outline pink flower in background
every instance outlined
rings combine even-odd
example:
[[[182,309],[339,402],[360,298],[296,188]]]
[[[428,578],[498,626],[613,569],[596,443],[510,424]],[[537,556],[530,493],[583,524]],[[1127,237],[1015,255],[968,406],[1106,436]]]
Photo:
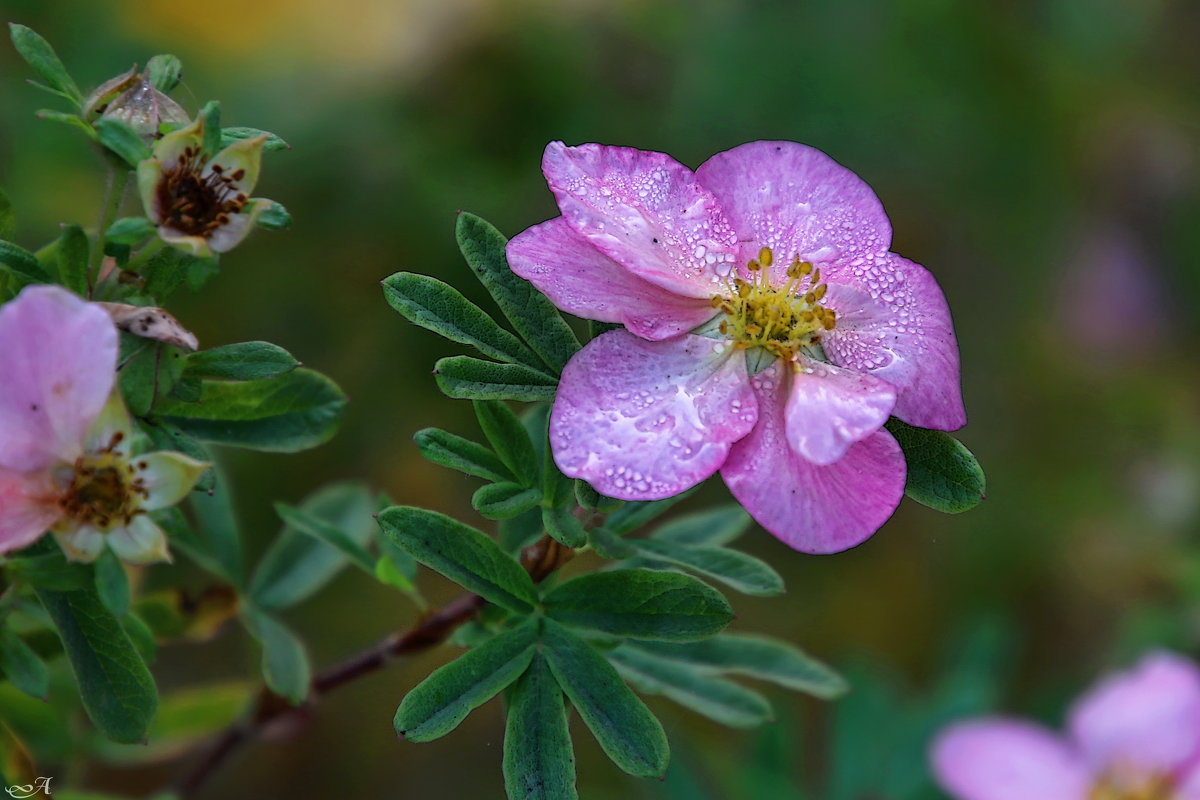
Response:
[[[26,547],[51,529],[70,559],[92,562],[106,545],[127,562],[144,563],[168,559],[165,534],[145,513],[178,503],[208,466],[176,452],[132,455],[132,423],[115,386],[118,332],[108,312],[56,286],[30,286],[0,310],[0,466],[0,553]]]
[[[627,500],[652,500],[677,494],[719,471],[732,492],[761,525],[793,548],[814,553],[836,552],[863,542],[892,514],[903,493],[906,463],[894,438],[881,427],[891,414],[916,426],[952,430],[964,424],[957,347],[945,298],[928,270],[890,252],[891,226],[875,194],[859,178],[816,149],[790,142],[756,142],[716,155],[694,173],[665,154],[591,144],[571,148],[555,141],[546,148],[542,167],[563,215],[518,234],[507,247],[510,266],[568,313],[625,326],[595,338],[565,366],[549,429],[555,460],[566,475],[586,480],[603,494]]]
[[[940,734],[932,747],[932,764],[937,781],[956,800],[1200,800],[1200,671],[1192,662],[1162,651],[1144,657],[1133,669],[1108,677],[1078,700],[1069,714],[1067,734],[1060,736],[1030,722],[1000,718],[982,718],[954,724]]]

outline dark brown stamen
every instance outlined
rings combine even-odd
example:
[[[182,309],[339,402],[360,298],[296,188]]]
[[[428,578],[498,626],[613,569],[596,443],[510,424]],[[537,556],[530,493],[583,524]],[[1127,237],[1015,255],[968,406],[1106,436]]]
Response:
[[[241,212],[249,200],[240,190],[236,183],[245,177],[245,170],[241,168],[226,176],[221,165],[213,164],[207,176],[204,175],[204,157],[198,147],[187,147],[179,157],[176,164],[165,169],[156,188],[163,224],[183,234],[208,238],[220,227],[229,223],[232,215]]]

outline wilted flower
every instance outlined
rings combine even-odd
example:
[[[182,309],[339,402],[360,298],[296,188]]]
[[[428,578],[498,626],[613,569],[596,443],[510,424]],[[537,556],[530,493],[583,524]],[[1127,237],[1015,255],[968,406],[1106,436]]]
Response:
[[[0,310],[0,488],[0,553],[26,547],[51,529],[70,559],[93,561],[107,544],[120,558],[135,564],[169,559],[165,534],[146,513],[176,504],[189,492],[207,465],[176,452],[134,453],[132,422],[114,387],[119,334],[107,312],[55,286],[30,286]]]
[[[1060,736],[1028,721],[1000,718],[985,718],[956,723],[941,733],[932,747],[932,764],[937,781],[955,800],[1200,800],[1200,671],[1192,662],[1162,651],[1146,656],[1131,670],[1108,677],[1078,700],[1069,714],[1067,734]]]
[[[607,332],[590,342],[564,369],[549,428],[554,457],[565,474],[586,480],[604,494],[627,500],[650,500],[677,494],[719,470],[733,494],[764,527],[795,549],[818,553],[842,550],[864,541],[891,515],[904,493],[905,460],[893,436],[880,428],[891,414],[915,426],[952,430],[966,422],[960,393],[957,345],[942,292],[926,269],[890,252],[891,226],[874,192],[855,175],[813,148],[790,142],[754,142],[714,156],[694,173],[665,154],[591,144],[571,148],[555,141],[546,150],[542,166],[563,216],[526,230],[508,244],[509,263],[564,310],[586,318],[623,324],[627,330]]]
[[[212,156],[204,150],[204,117],[199,117],[191,125],[168,134],[154,146],[153,157],[138,164],[138,184],[147,215],[158,227],[159,236],[165,241],[196,256],[205,257],[232,249],[249,233],[259,215],[271,205],[271,200],[250,197],[259,175],[265,135],[236,141]]]
[[[191,119],[182,107],[167,95],[154,87],[146,73],[139,74],[135,65],[129,72],[108,81],[96,89],[85,101],[83,113],[85,121],[92,122],[100,118],[117,119],[129,125],[145,140],[149,142],[159,137],[161,125],[186,125]]]

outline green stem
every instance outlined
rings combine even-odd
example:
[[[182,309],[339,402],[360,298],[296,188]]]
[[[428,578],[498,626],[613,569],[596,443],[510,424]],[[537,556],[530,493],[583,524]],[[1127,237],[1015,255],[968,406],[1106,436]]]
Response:
[[[98,281],[106,240],[106,232],[115,220],[123,199],[129,176],[129,170],[122,166],[110,166],[106,196],[98,225],[96,245],[91,255],[88,274],[89,296],[93,293]]]
[[[156,254],[162,249],[165,244],[163,239],[156,237],[138,251],[137,255],[130,259],[123,267],[126,271],[137,272]]]

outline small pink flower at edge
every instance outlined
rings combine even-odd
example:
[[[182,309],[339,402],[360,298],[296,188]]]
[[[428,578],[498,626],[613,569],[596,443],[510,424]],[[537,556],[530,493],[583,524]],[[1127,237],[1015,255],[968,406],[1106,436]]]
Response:
[[[930,750],[935,779],[956,800],[1200,800],[1200,671],[1193,663],[1168,652],[1149,654],[1130,670],[1112,675],[1084,694],[1070,710],[1067,733],[1061,736],[1030,722],[1001,718],[979,718],[956,723],[941,731]]]
[[[625,500],[651,500],[678,494],[719,470],[731,491],[763,527],[794,548],[813,553],[836,552],[861,543],[883,524],[901,500],[906,472],[903,454],[883,425],[891,414],[918,427],[953,430],[964,424],[957,347],[948,309],[936,281],[924,268],[890,252],[891,226],[875,194],[859,178],[816,149],[790,142],[754,142],[717,155],[693,172],[665,154],[591,144],[571,148],[555,141],[547,147],[542,167],[562,215],[525,231],[510,241],[507,253],[512,268],[572,315],[625,325],[590,342],[564,369],[551,418],[551,446],[563,473],[586,480],[602,493]]]
[[[133,455],[133,425],[115,386],[118,333],[107,312],[56,286],[30,286],[0,310],[0,449],[0,554],[30,545],[50,529],[71,560],[93,561],[106,545],[130,564],[169,560],[165,534],[146,513],[178,503],[190,490],[208,465],[172,451]]]

